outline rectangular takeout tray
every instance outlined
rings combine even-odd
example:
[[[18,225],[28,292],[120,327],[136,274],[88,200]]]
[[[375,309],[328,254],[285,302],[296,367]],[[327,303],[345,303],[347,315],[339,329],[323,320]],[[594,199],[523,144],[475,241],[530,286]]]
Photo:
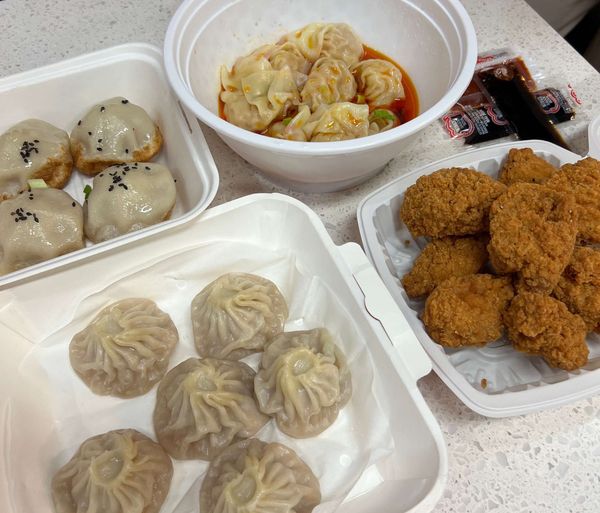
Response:
[[[381,280],[357,244],[334,245],[317,215],[297,200],[279,194],[256,194],[208,210],[197,219],[164,232],[143,238],[119,251],[80,260],[67,267],[53,269],[33,281],[24,281],[0,290],[0,333],[4,346],[0,367],[0,435],[3,456],[0,460],[0,512],[17,513],[14,504],[35,504],[37,513],[51,513],[49,457],[56,469],[57,450],[50,441],[61,437],[72,452],[85,437],[72,435],[73,424],[83,425],[87,436],[119,420],[112,412],[116,401],[111,398],[99,398],[106,407],[100,419],[78,419],[78,403],[89,395],[76,396],[74,389],[82,384],[69,384],[57,389],[42,384],[50,381],[26,373],[28,356],[47,340],[49,328],[55,334],[74,317],[76,309],[83,300],[114,287],[122,294],[129,293],[120,280],[133,276],[136,284],[161,278],[185,295],[186,286],[178,267],[163,269],[173,256],[189,265],[201,265],[187,255],[201,253],[213,261],[216,249],[232,242],[243,248],[258,248],[233,254],[237,270],[253,270],[252,252],[292,255],[298,269],[333,293],[338,306],[356,325],[359,343],[365,345],[378,378],[377,398],[387,418],[367,418],[366,423],[389,425],[394,447],[367,469],[338,510],[343,513],[382,511],[422,513],[431,511],[444,489],[447,471],[447,454],[440,428],[416,386],[416,381],[431,370],[431,364]],[[58,400],[68,406],[67,418],[54,418],[52,412]],[[59,355],[59,366],[67,375],[71,373],[65,349]],[[163,509],[163,513],[196,511],[182,505]],[[180,345],[194,346],[184,329]],[[37,363],[48,372],[53,363],[46,358]],[[360,373],[353,375],[353,387],[358,391],[361,384]],[[21,470],[10,468],[10,463],[18,455]],[[27,422],[14,429],[20,415],[27,415]],[[178,328],[190,314],[183,311]],[[361,433],[357,426],[349,426],[353,433]],[[45,312],[35,323],[35,312]],[[61,452],[61,464],[69,457]],[[214,266],[227,266],[217,259]],[[223,273],[235,269],[223,268]],[[334,309],[333,302],[326,309]]]
[[[472,410],[489,417],[501,417],[523,414],[568,403],[600,392],[600,335],[589,334],[587,340],[590,351],[588,365],[574,372],[550,368],[541,358],[517,352],[504,338],[482,348],[449,349],[435,343],[428,335],[419,317],[424,302],[409,300],[400,282],[403,275],[411,269],[415,259],[428,241],[424,238],[414,239],[398,216],[405,192],[418,178],[443,168],[468,167],[496,177],[510,149],[527,147],[555,166],[576,162],[583,157],[545,141],[531,140],[505,143],[463,153],[419,168],[393,181],[366,197],[359,205],[357,215],[361,236],[366,253],[380,275],[424,348],[432,360],[434,370],[452,391]]]
[[[87,242],[88,246],[80,250],[46,261],[0,277],[0,287],[122,246],[188,221],[207,208],[217,192],[219,179],[216,167],[197,120],[178,101],[170,91],[163,68],[161,50],[148,44],[131,43],[91,53],[36,69],[0,79],[0,134],[19,122],[33,117],[44,120],[70,133],[77,122],[93,105],[115,96],[122,96],[142,107],[159,126],[164,139],[162,150],[153,161],[162,163],[170,169],[176,181],[176,202],[169,220],[98,244]],[[84,186],[92,183],[92,178],[74,169],[71,178],[64,190],[83,205]]]

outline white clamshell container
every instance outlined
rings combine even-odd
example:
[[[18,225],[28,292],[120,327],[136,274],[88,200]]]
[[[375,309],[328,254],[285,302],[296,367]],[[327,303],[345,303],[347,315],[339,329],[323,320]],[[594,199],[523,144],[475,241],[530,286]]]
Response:
[[[505,338],[481,348],[450,349],[442,347],[429,337],[419,317],[425,302],[412,300],[405,293],[400,281],[403,275],[411,269],[415,259],[428,241],[424,237],[414,239],[404,224],[400,221],[398,213],[406,191],[418,178],[443,168],[458,167],[470,167],[496,178],[510,148],[527,148],[557,167],[567,163],[573,163],[584,158],[547,141],[530,140],[505,143],[465,152],[433,163],[413,171],[389,183],[371,194],[360,203],[357,213],[359,227],[365,251],[397,303],[424,348],[432,360],[434,370],[452,391],[472,410],[489,417],[502,417],[523,414],[568,403],[600,392],[600,335],[589,334],[587,340],[590,351],[588,364],[577,371],[569,372],[549,367],[541,357],[527,355],[514,350]],[[590,153],[597,142],[592,137],[592,124],[590,128]]]
[[[286,263],[279,255],[288,255],[311,286],[304,288],[309,303],[316,299],[315,284],[334,298],[316,312],[309,308],[301,317],[321,316],[323,320],[336,318],[335,309],[355,326],[360,344],[376,372],[377,386],[372,390],[384,413],[378,418],[359,418],[360,425],[338,424],[342,434],[359,440],[364,426],[382,426],[392,441],[387,452],[367,467],[337,510],[342,513],[364,513],[382,511],[430,513],[443,492],[447,471],[447,452],[440,429],[417,387],[416,381],[431,370],[431,363],[383,283],[357,244],[334,245],[317,215],[299,201],[277,194],[251,195],[211,209],[194,220],[162,233],[92,259],[82,259],[68,267],[55,268],[34,281],[0,287],[0,337],[3,342],[3,356],[0,360],[0,434],[3,456],[0,460],[0,512],[21,513],[25,504],[29,512],[52,513],[49,485],[52,473],[67,460],[83,439],[106,428],[136,427],[151,435],[151,405],[154,400],[154,390],[141,399],[145,408],[138,413],[136,403],[108,397],[93,396],[71,371],[64,339],[54,348],[47,339],[62,338],[63,328],[73,322],[83,298],[87,298],[86,320],[106,299],[128,294],[160,278],[177,297],[196,293],[197,279],[205,270],[205,262],[220,272],[256,269],[263,254],[272,253],[279,268]],[[175,478],[162,513],[197,511],[197,489],[199,481],[193,462],[175,461]],[[171,307],[171,314],[180,331],[179,358],[183,346],[193,347],[188,309],[178,313]],[[352,466],[350,458],[330,461],[319,452],[312,452],[312,464],[321,469],[334,465]],[[369,394],[360,369],[368,363],[361,359],[352,377],[354,392]],[[181,480],[197,481],[182,498]],[[81,414],[94,401],[99,409],[97,416]],[[313,439],[293,441],[302,451]],[[36,350],[47,356],[30,363]],[[292,291],[300,287],[295,277],[288,286]],[[228,256],[224,259],[215,258],[225,246]],[[360,415],[364,404],[352,404]],[[62,403],[63,415],[57,417],[58,405]],[[183,266],[171,266],[174,258]],[[225,260],[235,261],[234,270]],[[335,447],[337,438],[327,443]],[[19,461],[15,469],[10,462]]]
[[[85,248],[0,277],[0,286],[15,282],[124,245],[190,220],[208,207],[217,192],[219,179],[216,167],[198,123],[171,93],[163,70],[162,51],[148,44],[132,43],[95,52],[0,79],[0,134],[15,124],[29,118],[39,118],[70,133],[77,122],[95,104],[115,96],[122,96],[145,109],[160,127],[164,140],[163,148],[153,161],[165,164],[171,171],[176,180],[177,198],[170,219],[159,224],[94,245],[88,241]],[[93,179],[75,170],[64,190],[80,203],[84,201],[83,189]]]

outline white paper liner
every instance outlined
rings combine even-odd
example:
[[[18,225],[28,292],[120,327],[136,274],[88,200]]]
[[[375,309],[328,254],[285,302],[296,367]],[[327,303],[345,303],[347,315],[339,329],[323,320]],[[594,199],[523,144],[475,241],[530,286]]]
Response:
[[[56,315],[56,307],[47,313],[20,308],[20,317],[34,319],[37,328],[52,334],[33,347],[23,362],[19,372],[24,387],[2,414],[8,440],[4,440],[6,468],[12,469],[13,475],[9,476],[9,491],[14,511],[51,511],[50,481],[55,472],[68,461],[83,441],[94,435],[118,428],[135,428],[155,439],[152,420],[157,386],[143,396],[131,400],[94,395],[73,371],[69,363],[68,347],[73,335],[83,329],[101,309],[115,301],[129,297],[144,297],[154,300],[162,310],[170,314],[179,331],[180,341],[170,361],[169,369],[191,356],[196,358],[190,316],[190,305],[194,296],[209,283],[226,272],[250,272],[268,278],[277,284],[288,302],[290,314],[285,331],[327,327],[346,356],[352,373],[353,396],[333,425],[317,437],[306,439],[294,439],[279,431],[274,421],[269,422],[256,436],[263,440],[280,442],[292,448],[310,467],[320,481],[322,502],[314,511],[324,513],[333,511],[347,496],[363,472],[371,465],[393,451],[393,441],[386,413],[377,399],[378,379],[371,356],[356,324],[335,294],[319,277],[311,275],[291,251],[268,249],[240,242],[215,242],[167,258],[141,271],[131,274],[84,298],[74,310],[75,314]],[[160,513],[197,513],[199,490],[208,462],[174,460],[174,475],[169,494]],[[42,418],[39,401],[46,409],[47,426],[30,426],[31,407],[38,408],[37,419]],[[253,355],[244,360],[256,369],[261,356]],[[368,492],[372,487],[361,485],[360,494]]]

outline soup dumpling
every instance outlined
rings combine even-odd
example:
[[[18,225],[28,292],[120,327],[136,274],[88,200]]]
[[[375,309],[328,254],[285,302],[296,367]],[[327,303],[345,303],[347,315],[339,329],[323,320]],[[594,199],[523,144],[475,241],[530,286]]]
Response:
[[[0,200],[10,198],[27,189],[27,180],[32,179],[43,179],[49,187],[62,188],[66,185],[71,175],[73,164],[70,149],[70,143],[68,134],[62,130],[44,121],[36,119],[28,119],[15,125],[0,136]]]
[[[163,139],[159,128],[149,116],[144,109],[130,102],[122,97],[116,97],[104,101],[91,108],[88,112],[77,124],[71,132],[71,150],[76,167],[85,174],[94,175],[100,172],[105,168],[119,163],[144,162],[153,158],[160,150]]]
[[[260,276],[244,273],[229,273],[220,277],[208,285],[193,299],[191,315],[196,348],[200,356],[235,360],[243,358],[253,353],[262,351],[266,343],[273,337],[282,332],[288,313],[287,304],[282,294],[274,283]]]
[[[283,333],[274,339],[268,346],[262,356],[259,370],[255,378],[255,392],[261,411],[269,415],[275,416],[279,429],[290,436],[300,438],[316,436],[330,426],[336,419],[341,408],[349,401],[352,391],[350,370],[347,365],[345,357],[325,328],[311,330]]]
[[[200,513],[246,513],[250,512],[273,513],[310,513],[321,501],[321,495],[319,481],[305,462],[291,449],[279,443],[266,443],[255,438],[242,441],[225,449],[211,462],[201,487],[200,496]]]
[[[405,97],[404,89],[402,83],[402,75],[400,70],[390,62],[382,59],[369,59],[360,62],[351,68],[356,79],[359,94],[363,94],[367,103],[372,107],[388,105],[394,101]]]
[[[302,102],[308,104],[313,112],[322,104],[330,104],[350,101],[355,97],[357,89],[356,81],[344,61],[327,57],[318,60],[313,66],[306,82],[301,92]]]
[[[13,198],[0,203],[0,269],[0,275],[9,273],[85,247],[84,246],[83,215],[82,207],[67,193],[59,189],[45,188],[22,193]]]
[[[119,164],[106,169],[94,177],[92,190],[84,204],[85,218],[85,235],[94,242],[100,242],[156,224],[169,218],[176,200],[176,189],[173,176],[167,167],[154,163],[135,163],[129,164]]]
[[[57,513],[158,513],[168,493],[173,473],[173,466],[171,460],[162,447],[143,434],[133,429],[111,431],[85,440],[71,460],[56,473],[51,484],[53,502]]]
[[[178,341],[178,332],[169,315],[163,311],[151,300],[140,298],[130,298],[115,302],[100,311],[88,326],[73,337],[69,347],[69,356],[72,367],[86,385],[97,395],[109,395],[126,398],[142,395],[149,391],[164,375],[167,369],[170,357]]]
[[[255,372],[247,365],[241,362],[229,360],[189,358],[170,370],[159,385],[156,405],[153,417],[155,430],[159,442],[172,457],[180,459],[198,459],[211,460],[224,448],[234,442],[254,435],[268,422],[269,417],[260,412],[254,398],[253,383]]]

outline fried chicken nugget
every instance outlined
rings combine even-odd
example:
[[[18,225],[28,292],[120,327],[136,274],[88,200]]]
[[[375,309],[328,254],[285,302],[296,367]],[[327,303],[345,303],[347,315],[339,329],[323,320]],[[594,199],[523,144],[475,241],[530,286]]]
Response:
[[[502,315],[514,294],[510,277],[497,277],[487,274],[477,274],[468,276],[449,278],[436,287],[427,299],[422,319],[431,338],[446,347],[480,346],[498,339],[503,333]]]
[[[561,277],[553,293],[556,298],[564,303],[571,312],[580,316],[586,324],[589,331],[600,331],[600,251],[583,247],[576,247],[572,257]]]
[[[589,157],[572,164],[566,164],[545,184],[549,187],[559,191],[570,191],[575,195],[576,207],[578,214],[578,240],[596,243],[600,243],[600,161]]]
[[[519,291],[527,290],[549,294],[557,284],[563,271],[570,259],[574,248],[577,229],[574,198],[572,194],[556,191],[542,185],[518,183],[511,186],[492,205],[490,212],[490,241],[488,248],[491,262],[496,271],[503,274],[516,272],[520,274],[517,286]]]
[[[412,268],[402,279],[402,284],[408,296],[412,298],[416,298],[428,295],[443,281],[451,277],[457,277],[476,274],[488,260],[487,246],[487,240],[482,237],[468,237],[460,238],[449,237],[434,240],[427,245],[416,259]]]
[[[521,182],[543,184],[559,170],[542,158],[538,157],[531,148],[514,148],[509,151],[507,159],[500,171],[498,180],[506,185],[510,185]]]
[[[415,184],[407,189],[400,211],[400,217],[414,237],[427,236],[434,238],[475,234],[487,231],[489,223],[488,215],[490,206],[494,200],[505,190],[505,186],[485,174],[472,169],[460,168],[440,169],[429,175],[420,177]]]
[[[504,321],[506,325],[509,339],[517,350],[543,357],[550,366],[572,371],[587,363],[589,351],[585,341],[586,331],[586,325],[582,318],[570,312],[564,304],[555,298],[537,293],[525,292],[517,295],[512,301],[504,316]]]

